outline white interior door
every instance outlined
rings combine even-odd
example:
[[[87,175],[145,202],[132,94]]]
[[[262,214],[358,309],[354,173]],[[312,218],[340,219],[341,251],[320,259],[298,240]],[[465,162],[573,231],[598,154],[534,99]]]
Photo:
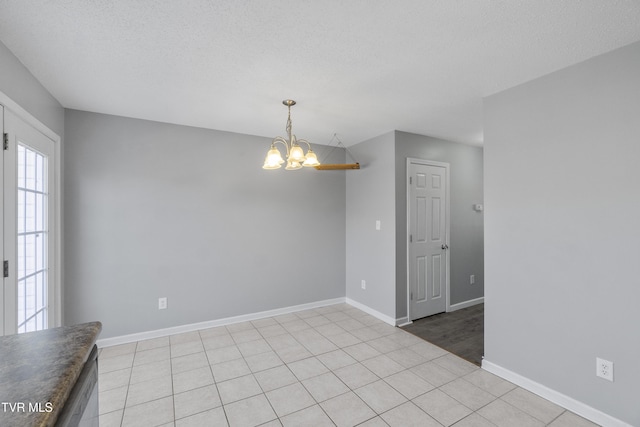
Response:
[[[448,285],[448,175],[449,164],[433,162],[409,159],[407,164],[408,176],[408,267],[409,317],[412,320],[447,311]]]
[[[55,283],[55,218],[55,175],[54,142],[5,108],[4,114],[3,187],[3,270],[3,334],[21,333],[45,329],[56,324]]]

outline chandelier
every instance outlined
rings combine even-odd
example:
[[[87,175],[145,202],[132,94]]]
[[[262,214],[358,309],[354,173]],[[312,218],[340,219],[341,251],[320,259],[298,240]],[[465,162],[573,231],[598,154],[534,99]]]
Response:
[[[316,155],[313,151],[309,142],[303,139],[297,139],[295,135],[292,135],[292,125],[290,113],[291,106],[297,103],[293,100],[287,99],[282,102],[288,109],[288,117],[286,125],[286,130],[288,139],[278,136],[273,139],[271,145],[264,162],[263,169],[271,170],[280,168],[285,162],[280,151],[276,146],[276,142],[284,145],[286,149],[286,170],[296,170],[305,167],[314,167],[320,165]],[[308,146],[308,150],[305,156],[303,149],[298,143],[303,143]]]

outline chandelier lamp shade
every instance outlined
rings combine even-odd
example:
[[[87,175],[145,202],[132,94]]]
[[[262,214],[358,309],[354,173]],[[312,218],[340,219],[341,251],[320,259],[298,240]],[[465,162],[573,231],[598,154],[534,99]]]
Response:
[[[292,134],[291,107],[297,103],[293,100],[287,99],[282,102],[288,109],[288,117],[286,125],[287,139],[280,136],[276,137],[272,140],[271,146],[267,154],[264,162],[263,169],[271,170],[278,169],[285,163],[281,153],[276,144],[283,144],[286,150],[286,170],[296,170],[305,167],[313,167],[321,165],[313,151],[309,142],[303,139],[298,139]],[[306,155],[300,144],[307,144],[308,149]]]

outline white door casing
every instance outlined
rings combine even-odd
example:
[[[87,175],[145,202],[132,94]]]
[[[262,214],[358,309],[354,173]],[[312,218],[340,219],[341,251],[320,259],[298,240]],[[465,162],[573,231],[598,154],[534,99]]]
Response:
[[[435,314],[448,311],[449,305],[449,164],[418,159],[407,158],[407,237],[408,271],[407,275],[408,317],[410,321]]]
[[[2,285],[0,288],[0,336],[6,335],[5,330],[5,318],[7,309],[5,303],[5,283],[4,279]],[[4,144],[4,106],[0,104],[0,134],[2,137]],[[0,188],[3,188],[4,176],[4,167],[3,162],[0,161]],[[4,251],[3,244],[0,244],[0,261],[5,259],[4,256]],[[2,226],[0,226],[0,243],[4,241],[4,230]],[[0,210],[0,219],[2,216]],[[0,224],[2,224],[1,220]]]

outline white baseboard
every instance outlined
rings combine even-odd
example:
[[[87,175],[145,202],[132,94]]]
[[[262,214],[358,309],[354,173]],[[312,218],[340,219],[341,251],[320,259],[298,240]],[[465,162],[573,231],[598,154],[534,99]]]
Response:
[[[346,303],[367,313],[392,326],[396,326],[396,319],[379,312],[363,304],[353,300],[347,297],[345,300]]]
[[[402,327],[413,323],[413,322],[409,320],[407,316],[399,318],[397,318],[395,322],[395,325],[399,327]]]
[[[519,386],[550,401],[591,421],[605,427],[632,427],[631,425],[624,422],[605,413],[561,393],[495,364],[484,359],[482,362],[482,368],[489,372],[494,374]]]
[[[155,338],[182,333],[248,321],[256,320],[320,307],[338,304],[345,303],[345,297],[337,298],[271,310],[243,315],[225,318],[179,326],[144,332],[102,339],[97,340],[96,344],[101,348]]]
[[[481,298],[478,298],[466,301],[452,305],[449,306],[448,312],[451,312],[459,310],[465,308],[484,303],[484,297],[479,297]]]

